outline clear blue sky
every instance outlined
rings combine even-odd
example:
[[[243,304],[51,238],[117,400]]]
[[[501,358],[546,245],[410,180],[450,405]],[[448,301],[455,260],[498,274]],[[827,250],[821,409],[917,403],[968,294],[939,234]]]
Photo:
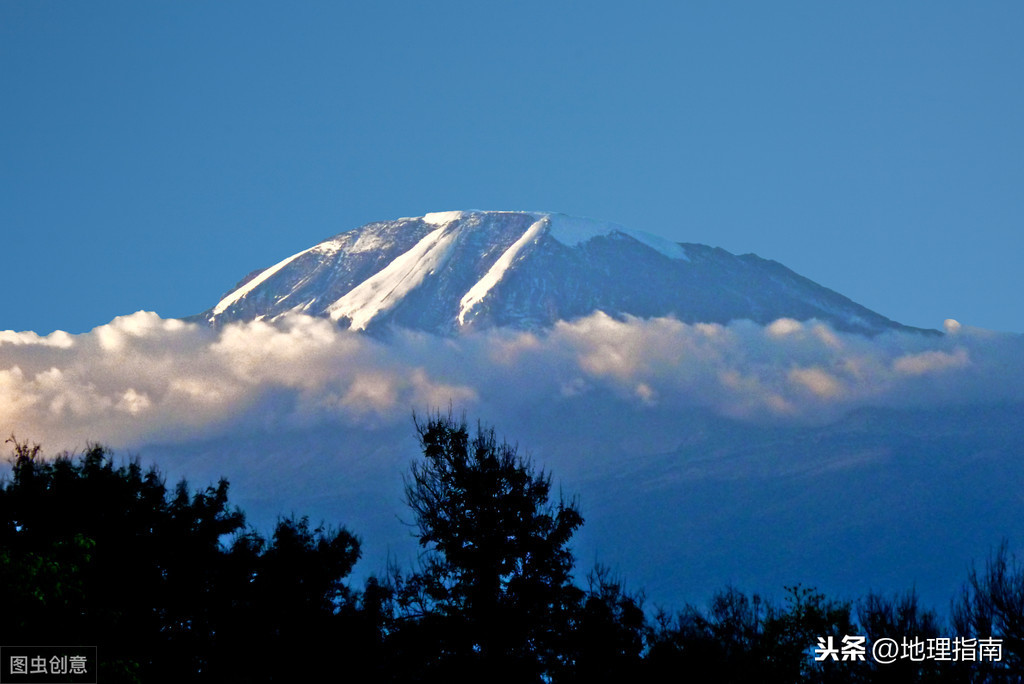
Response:
[[[1024,70],[1024,4],[1017,2],[516,2],[59,2],[8,0],[0,5],[0,329],[80,332],[141,308],[177,317],[205,310],[245,274],[365,222],[457,208],[550,210],[609,220],[670,237],[769,257],[894,319],[916,326],[939,327],[946,316],[980,327],[1024,332]]]

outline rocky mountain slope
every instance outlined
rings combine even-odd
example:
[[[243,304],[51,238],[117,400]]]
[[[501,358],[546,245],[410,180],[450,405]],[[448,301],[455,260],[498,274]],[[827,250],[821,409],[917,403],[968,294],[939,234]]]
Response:
[[[797,274],[778,263],[750,254],[739,256],[705,245],[673,242],[622,226],[549,213],[480,211],[455,211],[374,223],[335,236],[263,270],[253,272],[210,309],[194,317],[216,326],[236,320],[271,319],[292,310],[329,318],[352,330],[381,331],[393,325],[447,335],[498,325],[533,330],[602,310],[612,316],[674,316],[685,322],[726,322],[742,318],[764,324],[780,318],[819,319],[840,330],[869,334],[907,328]]]

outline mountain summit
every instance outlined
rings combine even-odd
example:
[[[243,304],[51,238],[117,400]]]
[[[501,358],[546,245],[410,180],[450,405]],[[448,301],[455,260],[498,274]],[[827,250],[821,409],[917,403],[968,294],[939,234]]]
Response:
[[[618,225],[551,213],[498,211],[453,211],[369,224],[338,235],[249,275],[210,309],[193,318],[217,326],[233,321],[271,318],[292,311],[330,318],[348,329],[373,331],[398,326],[447,335],[489,327],[542,328],[600,310],[612,316],[674,316],[681,321],[726,323],[741,318],[764,324],[782,318],[823,320],[840,330],[869,334],[907,328],[797,274],[778,263],[750,254],[737,256],[719,248],[670,241]]]

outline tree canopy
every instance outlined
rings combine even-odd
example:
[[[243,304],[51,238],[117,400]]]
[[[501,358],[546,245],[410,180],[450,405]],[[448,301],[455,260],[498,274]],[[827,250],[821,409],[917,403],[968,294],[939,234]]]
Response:
[[[280,518],[269,536],[246,526],[243,512],[229,505],[227,480],[193,491],[184,480],[169,489],[156,468],[143,469],[137,459],[117,465],[105,447],[91,446],[82,454],[44,458],[39,447],[15,442],[10,476],[0,483],[0,645],[78,644],[99,646],[100,682],[286,682],[322,679],[326,670],[351,681],[567,683],[628,680],[658,682],[1020,682],[1024,637],[1024,568],[1003,544],[981,570],[972,570],[947,626],[934,612],[921,609],[913,592],[891,598],[873,594],[858,602],[834,600],[808,587],[788,587],[782,603],[727,587],[704,606],[645,613],[642,593],[626,591],[624,582],[599,565],[577,584],[571,539],[583,523],[577,500],[552,496],[552,476],[482,425],[472,433],[465,420],[437,414],[414,423],[423,453],[407,474],[405,492],[422,555],[412,570],[393,567],[356,588],[348,578],[360,554],[360,541],[345,528],[311,524],[307,517]],[[822,638],[862,635],[866,646],[882,638],[1002,640],[999,661],[949,662],[904,658],[886,665],[870,661],[817,661],[811,656]]]
[[[427,550],[422,567],[408,582],[419,594],[419,606],[443,620],[447,637],[440,645],[436,666],[449,670],[457,663],[460,672],[500,673],[514,681],[531,682],[559,667],[560,646],[582,593],[571,583],[574,560],[568,544],[583,520],[575,501],[551,501],[551,475],[538,470],[513,446],[497,440],[493,429],[478,428],[472,439],[466,422],[438,414],[416,424],[424,459],[413,465],[406,486],[406,500],[414,515],[420,544]]]
[[[228,506],[228,481],[193,492],[183,480],[169,491],[155,467],[144,471],[137,460],[116,467],[107,449],[93,445],[77,458],[66,453],[52,459],[43,458],[39,447],[15,442],[11,477],[0,489],[0,605],[4,606],[0,629],[0,643],[5,645],[86,644],[100,647],[100,681],[290,681],[303,668],[281,658],[299,643],[314,647],[326,632],[336,636],[351,598],[342,582],[359,556],[359,541],[345,529],[310,528],[307,519],[280,518],[270,540],[245,527],[243,512]]]

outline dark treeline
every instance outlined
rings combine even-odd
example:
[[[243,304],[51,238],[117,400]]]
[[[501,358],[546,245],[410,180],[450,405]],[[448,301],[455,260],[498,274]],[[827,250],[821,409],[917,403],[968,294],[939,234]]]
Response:
[[[471,434],[465,422],[438,414],[416,424],[424,456],[406,476],[406,497],[423,553],[417,568],[393,568],[358,587],[345,580],[361,554],[359,540],[348,529],[312,526],[306,518],[281,518],[269,538],[246,526],[242,512],[229,506],[227,481],[193,492],[183,480],[170,490],[156,469],[143,470],[137,460],[117,467],[104,447],[92,446],[82,455],[43,459],[39,447],[15,442],[12,473],[0,489],[0,645],[98,645],[101,682],[278,682],[282,681],[507,682],[1020,682],[1024,652],[1024,570],[1002,545],[982,568],[967,576],[962,594],[952,601],[949,622],[922,608],[913,593],[891,597],[871,595],[854,602],[835,600],[807,587],[790,587],[778,603],[728,587],[704,606],[652,611],[605,568],[595,568],[577,583],[570,541],[584,520],[575,500],[553,499],[550,477],[487,429]],[[1000,638],[1003,652],[999,662],[961,662],[903,658],[884,666],[871,659],[871,644],[882,638]],[[866,660],[817,662],[812,653],[822,637],[834,637],[837,650],[844,635],[866,636]]]

